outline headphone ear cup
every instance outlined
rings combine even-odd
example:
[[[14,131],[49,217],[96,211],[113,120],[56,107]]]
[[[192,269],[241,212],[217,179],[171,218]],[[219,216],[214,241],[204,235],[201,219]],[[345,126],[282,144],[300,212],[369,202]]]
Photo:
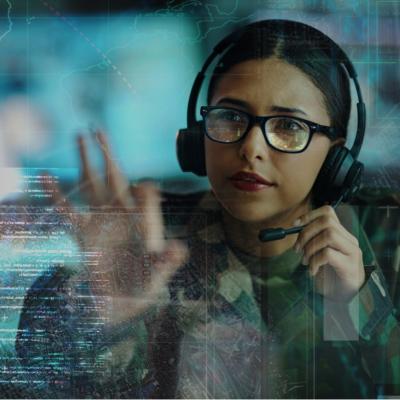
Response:
[[[318,176],[315,182],[313,190],[313,196],[314,204],[318,207],[326,203],[331,203],[339,199],[344,194],[343,201],[347,201],[357,190],[360,184],[363,168],[363,164],[355,160],[349,149],[344,146],[337,145],[331,148],[325,160]]]
[[[191,128],[181,129],[178,132],[176,142],[176,151],[179,164],[183,172],[191,172],[199,176],[206,176],[204,141],[203,121],[197,121]]]
[[[337,165],[337,161],[340,154],[340,150],[339,146],[333,146],[329,151],[327,156],[322,166],[314,184],[313,191],[313,198],[314,204],[318,207],[330,201],[329,199],[332,197],[332,177],[334,177],[334,171]]]

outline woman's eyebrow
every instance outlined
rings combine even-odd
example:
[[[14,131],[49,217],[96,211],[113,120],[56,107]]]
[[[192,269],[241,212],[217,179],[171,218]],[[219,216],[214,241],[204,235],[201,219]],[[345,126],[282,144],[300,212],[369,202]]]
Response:
[[[238,99],[229,97],[224,97],[220,99],[219,99],[217,103],[217,104],[224,103],[229,103],[229,104],[249,109],[251,107],[249,103],[243,100]],[[277,105],[273,105],[271,108],[272,113],[273,112],[292,113],[297,113],[301,114],[305,116],[309,115],[304,111],[302,109],[290,107],[286,107]]]
[[[299,113],[304,115],[307,116],[308,114],[302,110],[297,108],[286,107],[275,105],[274,104],[271,108],[271,111],[275,112],[294,113]]]
[[[217,103],[217,104],[224,103],[228,103],[232,105],[240,106],[241,107],[248,108],[251,106],[246,101],[238,99],[228,97],[224,97],[220,99],[219,99]]]

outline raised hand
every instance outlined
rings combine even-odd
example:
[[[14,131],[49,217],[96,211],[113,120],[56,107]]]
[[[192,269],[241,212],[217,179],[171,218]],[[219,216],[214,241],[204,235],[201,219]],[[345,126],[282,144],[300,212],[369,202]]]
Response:
[[[83,136],[78,136],[78,145],[80,158],[82,167],[81,182],[81,192],[88,204],[92,206],[109,206],[132,207],[134,204],[129,185],[127,181],[120,171],[118,167],[113,161],[108,142],[104,133],[98,132],[95,135],[96,142],[102,153],[105,165],[105,173],[104,182],[101,178],[91,166],[89,160],[86,142]]]
[[[298,236],[295,246],[296,250],[303,253],[303,264],[308,265],[310,274],[315,280],[316,291],[336,301],[340,301],[345,302],[350,300],[358,291],[365,281],[365,274],[362,255],[357,239],[345,229],[339,220],[333,208],[329,206],[323,206],[304,215],[297,221],[298,225],[307,225]]]
[[[161,197],[157,188],[152,183],[143,183],[136,186],[130,186],[113,161],[107,140],[103,133],[97,133],[96,141],[100,148],[105,162],[105,175],[103,180],[92,168],[88,156],[86,142],[82,137],[77,138],[82,166],[81,192],[87,203],[91,206],[90,210],[83,212],[74,208],[50,179],[46,185],[54,194],[56,202],[66,214],[70,220],[84,256],[91,257],[85,272],[93,295],[107,298],[112,311],[112,324],[140,315],[156,302],[165,288],[168,281],[185,260],[187,251],[184,245],[177,240],[165,240],[163,220],[161,210]],[[81,275],[76,279],[82,279]]]

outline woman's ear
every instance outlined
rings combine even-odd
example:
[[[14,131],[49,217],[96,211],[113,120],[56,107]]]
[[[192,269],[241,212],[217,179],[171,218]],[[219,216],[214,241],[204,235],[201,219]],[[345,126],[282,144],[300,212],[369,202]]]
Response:
[[[330,147],[338,145],[340,146],[344,146],[345,142],[346,142],[345,138],[341,137],[339,138],[338,138],[332,141]]]

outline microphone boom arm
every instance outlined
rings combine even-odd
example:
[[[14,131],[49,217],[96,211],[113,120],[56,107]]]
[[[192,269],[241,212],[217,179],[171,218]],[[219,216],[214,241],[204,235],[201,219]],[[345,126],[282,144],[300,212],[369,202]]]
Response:
[[[264,242],[278,240],[282,239],[287,236],[285,235],[298,233],[307,225],[301,225],[293,227],[287,229],[281,228],[270,228],[264,229],[259,232],[259,241]],[[345,191],[339,198],[332,206],[335,209],[340,204],[347,193]]]

